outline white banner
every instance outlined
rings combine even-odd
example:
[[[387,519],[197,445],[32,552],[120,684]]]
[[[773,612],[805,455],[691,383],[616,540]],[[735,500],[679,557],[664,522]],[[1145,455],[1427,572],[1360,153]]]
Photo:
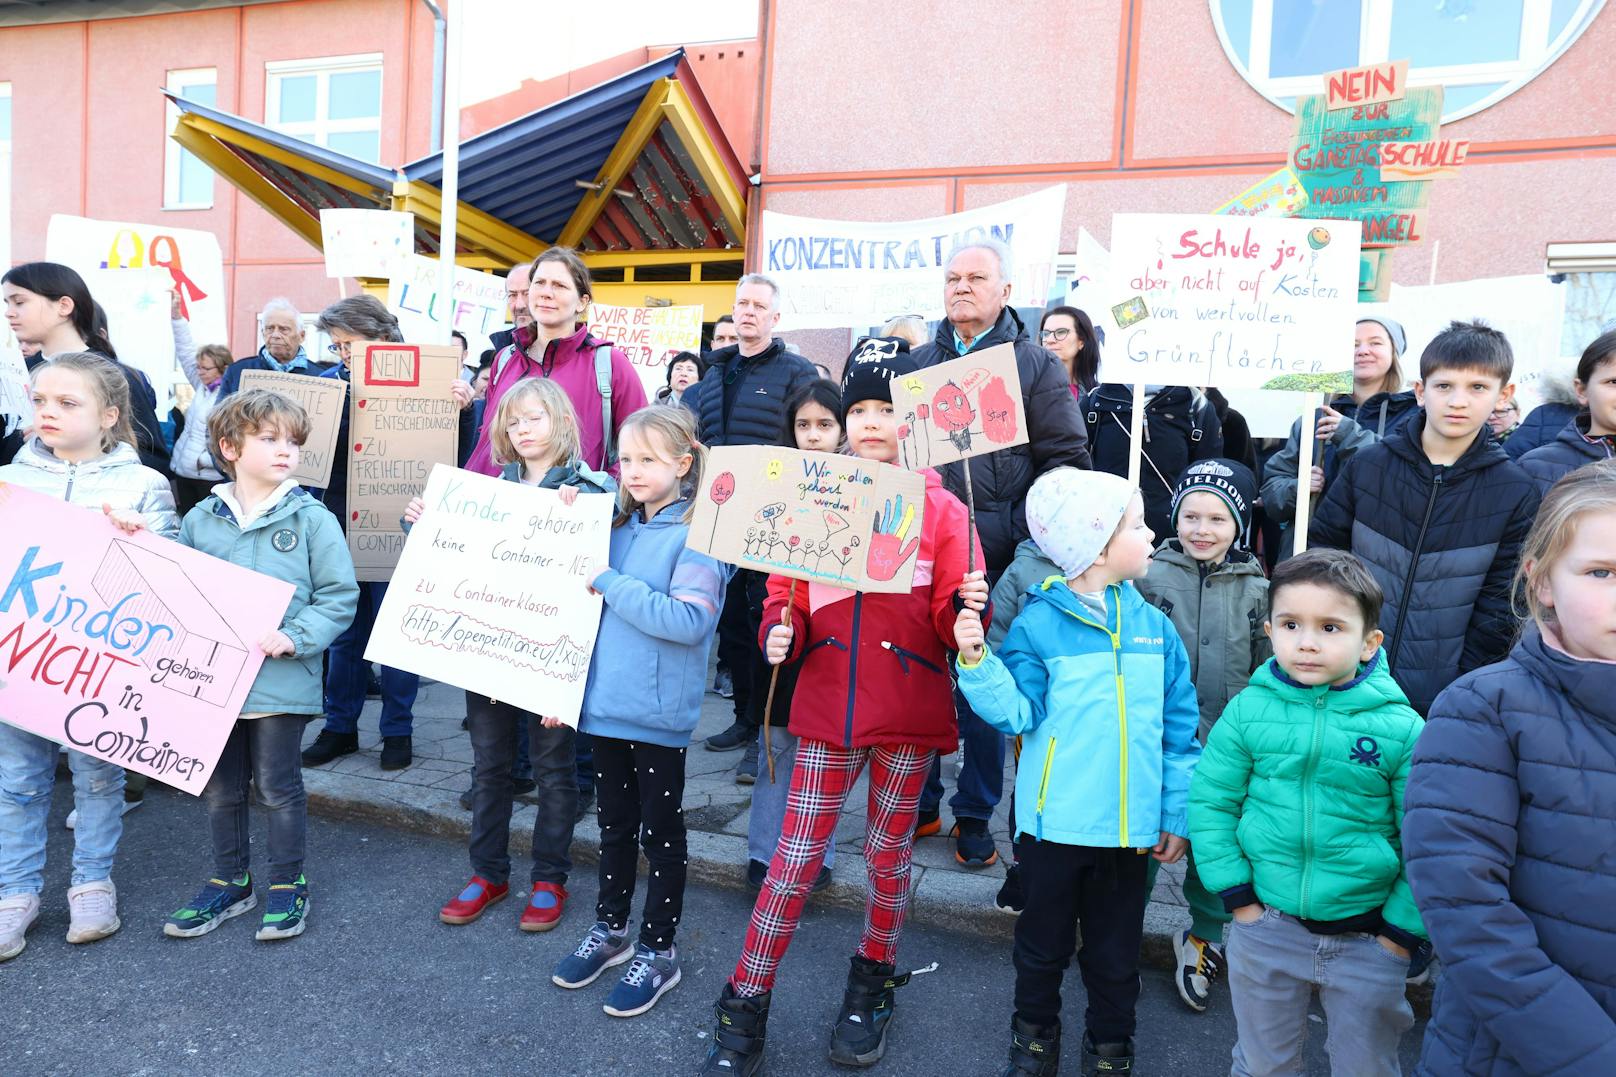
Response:
[[[415,222],[413,213],[349,208],[320,209],[323,250],[327,277],[349,277],[385,278],[390,276],[393,264],[402,257],[413,253]]]
[[[783,290],[782,330],[876,326],[896,315],[917,314],[934,321],[945,317],[943,301],[944,262],[953,247],[972,240],[995,239],[1007,244],[1013,256],[1011,303],[1043,306],[1053,284],[1066,192],[1063,184],[1023,197],[943,217],[899,222],[856,222],[799,217],[763,210],[760,271],[777,281]]]
[[[389,281],[387,305],[397,317],[405,340],[449,343],[448,333],[440,326],[446,306],[450,309],[451,327],[465,333],[469,346],[467,362],[474,365],[483,351],[489,348],[489,335],[509,325],[505,283],[502,277],[456,266],[453,298],[450,304],[440,303],[438,295],[439,266],[438,259],[410,254],[394,262]]]
[[[184,378],[176,359],[171,315],[173,282],[169,274],[162,269],[99,269],[82,273],[93,297],[106,312],[111,342],[121,361],[144,372],[156,392],[156,412],[159,420],[166,419],[170,410],[173,386]]]
[[[682,351],[700,353],[703,307],[699,305],[681,305],[661,307],[633,307],[597,302],[591,303],[588,314],[588,330],[591,335],[611,342],[625,352],[642,380],[648,400],[655,401],[657,391],[667,385],[667,362],[675,354]]]

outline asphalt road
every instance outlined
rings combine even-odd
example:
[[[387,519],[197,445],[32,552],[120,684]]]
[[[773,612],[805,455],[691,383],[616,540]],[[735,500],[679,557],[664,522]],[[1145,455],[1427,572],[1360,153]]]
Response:
[[[255,943],[256,912],[195,940],[172,940],[161,935],[161,921],[205,880],[209,865],[203,811],[192,798],[154,787],[145,806],[129,816],[116,872],[124,929],[107,940],[80,947],[64,943],[71,836],[62,826],[72,793],[63,781],[53,809],[45,906],[24,954],[0,967],[0,1070],[12,1077],[29,1074],[320,1073],[346,1074],[455,1072],[590,1075],[691,1074],[706,1050],[713,1001],[736,957],[752,902],[742,891],[694,887],[687,895],[680,945],[684,981],[643,1017],[620,1021],[601,1012],[609,979],[575,993],[552,986],[549,972],[593,920],[594,866],[576,871],[572,903],[560,929],[528,936],[515,927],[522,901],[516,893],[472,926],[440,925],[435,911],[467,878],[466,852],[457,843],[364,824],[311,819],[308,872],[312,891],[310,925],[303,937],[279,943]],[[905,968],[938,961],[941,968],[901,989],[887,1055],[875,1073],[949,1075],[998,1074],[1005,1053],[1013,974],[1006,943],[914,926],[904,934]],[[782,971],[769,1031],[769,1075],[846,1074],[826,1061],[825,1046],[860,921],[851,913],[810,909]],[[1203,1016],[1185,1010],[1164,971],[1145,971],[1136,1071],[1146,1076],[1227,1074],[1234,1029],[1225,995]],[[1064,1023],[1072,1040],[1062,1073],[1077,1074],[1083,991],[1074,970],[1069,974]],[[1326,1074],[1322,1024],[1314,1017],[1310,1073]],[[1423,1023],[1404,1039],[1405,1066],[1414,1060]]]

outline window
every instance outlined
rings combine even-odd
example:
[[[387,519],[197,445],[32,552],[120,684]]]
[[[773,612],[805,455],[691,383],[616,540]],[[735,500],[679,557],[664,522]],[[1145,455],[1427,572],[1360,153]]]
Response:
[[[164,209],[206,209],[212,207],[214,199],[214,173],[198,158],[169,136],[165,141],[165,182]],[[211,107],[216,106],[217,90],[216,68],[177,70],[168,72],[166,87],[169,91],[199,104]],[[170,102],[166,110],[166,132],[172,133],[180,111]]]
[[[370,163],[380,163],[382,59],[381,54],[267,63],[265,121],[268,126],[337,152]]]
[[[1476,113],[1514,92],[1542,72],[1580,36],[1604,4],[1604,0],[1208,0],[1227,57],[1254,88],[1280,107],[1293,112],[1296,96],[1322,93],[1320,77],[1324,72],[1391,60],[1410,60],[1410,84],[1444,86],[1444,123]]]

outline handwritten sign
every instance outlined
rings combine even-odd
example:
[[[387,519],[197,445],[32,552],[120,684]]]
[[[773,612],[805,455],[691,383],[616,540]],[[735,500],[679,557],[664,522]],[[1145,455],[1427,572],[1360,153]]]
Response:
[[[456,459],[459,409],[449,387],[460,371],[458,347],[369,342],[354,345],[350,431],[347,535],[358,581],[388,580],[405,544],[400,518],[410,499],[421,494],[434,464],[453,464]]]
[[[1423,142],[1389,142],[1381,144],[1380,177],[1386,182],[1402,182],[1455,177],[1468,156],[1470,140],[1444,140]]]
[[[1219,216],[1117,214],[1113,220],[1108,345],[1102,357],[1101,380],[1110,382],[1324,391],[1339,384],[1343,371],[1350,388],[1353,328],[1358,287],[1359,249],[1356,223],[1282,218],[1233,219]]]
[[[1334,110],[1398,100],[1406,96],[1409,62],[1405,59],[1330,72],[1325,75],[1327,109]]]
[[[326,208],[319,211],[327,277],[355,277],[388,278],[395,262],[414,251],[415,222],[413,213],[349,208]]]
[[[1218,215],[1241,216],[1294,216],[1307,205],[1308,197],[1299,177],[1288,167],[1283,167],[1216,208],[1213,212]]]
[[[260,389],[281,393],[302,405],[310,420],[309,437],[302,447],[298,467],[290,476],[299,483],[319,489],[328,488],[348,389],[347,384],[338,378],[320,378],[311,376],[262,370],[255,370],[242,373],[240,384],[241,390]]]
[[[582,493],[570,508],[556,493],[441,465],[434,467],[423,495],[426,510],[412,529],[373,628],[365,658],[503,700],[576,727],[602,609],[602,598],[587,589],[589,565],[607,561],[614,497]]]
[[[648,399],[654,400],[656,392],[667,383],[666,364],[673,355],[681,351],[696,352],[700,350],[703,307],[699,305],[680,305],[661,307],[635,307],[596,302],[590,304],[588,330],[592,336],[610,341],[625,352],[642,380]]]
[[[256,642],[279,625],[293,594],[292,586],[144,532],[129,536],[113,527],[102,514],[0,482],[0,514],[30,526],[0,529],[0,577],[7,581],[0,595],[0,721],[197,794],[202,792],[264,658]]]
[[[446,314],[452,328],[466,334],[469,346],[468,357],[473,363],[489,345],[490,335],[509,323],[505,283],[501,277],[456,266],[452,295],[446,303],[439,295],[439,264],[438,259],[409,254],[393,263],[389,279],[387,305],[399,320],[401,332],[407,339],[449,342],[449,330],[442,326]]]
[[[925,510],[925,478],[918,473],[855,457],[766,446],[719,447],[710,451],[687,545],[724,562],[769,573],[866,592],[901,593],[911,590]]]
[[[1028,442],[1028,431],[1013,344],[1002,344],[897,378],[891,383],[893,402],[900,420],[899,443],[904,468],[932,467]]]

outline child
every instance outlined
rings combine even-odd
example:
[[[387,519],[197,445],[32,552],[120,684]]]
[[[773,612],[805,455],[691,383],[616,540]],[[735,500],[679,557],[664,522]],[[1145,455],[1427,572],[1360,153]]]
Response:
[[[677,405],[656,405],[631,414],[619,430],[620,497],[612,532],[609,565],[594,570],[588,585],[603,596],[605,607],[587,682],[580,727],[594,742],[600,838],[598,919],[575,951],[559,963],[551,980],[560,987],[576,989],[593,982],[605,968],[631,962],[602,1008],[608,1015],[627,1018],[646,1012],[682,978],[674,936],[681,914],[688,861],[682,806],[686,753],[700,715],[707,665],[728,576],[722,564],[685,546],[704,452],[697,441],[693,414]],[[630,944],[626,932],[638,863],[638,846],[644,850],[650,869],[637,946]],[[559,719],[545,718],[546,727],[560,726]]]
[[[767,762],[759,767],[751,799],[749,819],[747,881],[752,890],[760,890],[781,834],[799,739],[789,731],[790,706],[797,679],[797,666],[781,667],[773,696],[769,750],[774,758],[773,780]],[[837,453],[845,451],[845,432],[842,425],[839,389],[833,382],[818,380],[801,387],[787,399],[781,444],[806,451]],[[812,887],[816,891],[829,883],[835,857],[835,842],[827,846],[824,863]],[[762,733],[760,729],[759,746],[762,751]]]
[[[1398,1074],[1397,1041],[1414,1020],[1404,992],[1411,952],[1424,936],[1399,855],[1404,782],[1422,722],[1386,670],[1382,649],[1380,586],[1357,558],[1337,550],[1312,550],[1281,563],[1274,572],[1268,623],[1276,658],[1257,672],[1214,727],[1191,786],[1190,823],[1200,877],[1234,917],[1227,957],[1237,1034],[1232,1075],[1300,1073],[1310,994],[1318,986],[1327,1026],[1326,1050],[1336,1074]]]
[[[573,829],[578,816],[578,788],[575,775],[576,730],[563,725],[541,726],[539,716],[514,704],[466,692],[467,722],[473,753],[472,821],[469,848],[473,876],[461,892],[440,909],[440,921],[453,925],[469,924],[509,893],[509,830],[514,797],[513,771],[518,755],[519,728],[525,724],[538,808],[532,838],[532,889],[518,925],[525,932],[553,930],[564,913]],[[576,414],[565,391],[549,379],[529,378],[516,383],[502,397],[494,413],[490,436],[494,461],[501,467],[501,479],[558,491],[563,502],[571,505],[580,491],[597,494],[614,491],[617,485],[607,474],[586,468],[579,455],[580,435]],[[411,499],[404,516],[406,530],[418,521],[425,507],[422,498]]]
[[[1616,864],[1611,855],[1610,820],[1616,816],[1616,491],[1616,462],[1606,460],[1569,473],[1549,491],[1524,547],[1518,585],[1531,619],[1507,660],[1461,678],[1437,699],[1416,751],[1407,786],[1406,843],[1409,881],[1445,966],[1418,1062],[1421,1074],[1616,1074],[1616,986],[1609,972],[1616,957]]]
[[[742,954],[715,1007],[716,1029],[703,1074],[748,1076],[761,1071],[772,987],[848,795],[866,764],[870,773],[865,858],[870,890],[864,934],[852,959],[843,1002],[832,1032],[830,1058],[839,1064],[868,1066],[881,1059],[893,1011],[893,994],[912,974],[897,974],[894,961],[910,888],[910,859],[919,798],[935,753],[954,749],[958,736],[946,663],[956,600],[984,608],[988,592],[982,572],[965,574],[970,523],[964,507],[929,469],[913,590],[899,594],[868,594],[770,576],[762,636],[769,663],[800,663],[799,690],[793,699],[790,728],[799,741],[782,833],[752,915]],[[917,369],[906,353],[850,364],[842,383],[841,414],[855,456],[890,463],[898,459],[898,423],[889,382]]]
[[[1214,459],[1189,466],[1174,489],[1171,513],[1177,537],[1164,541],[1154,554],[1147,576],[1138,585],[1140,593],[1169,616],[1186,647],[1200,709],[1197,739],[1204,747],[1211,729],[1232,698],[1247,686],[1251,673],[1273,653],[1262,627],[1267,612],[1268,583],[1256,558],[1246,551],[1257,484],[1249,469],[1234,460]],[[1195,1012],[1205,1011],[1211,986],[1225,971],[1222,938],[1228,914],[1200,882],[1191,850],[1182,888],[1192,916],[1191,927],[1173,936],[1178,969],[1174,980],[1182,999]]]
[[[982,719],[1002,731],[1023,736],[1023,763],[1017,777],[1018,860],[1025,904],[1014,933],[1015,1003],[1007,1075],[1057,1073],[1060,1047],[1060,985],[1082,925],[1083,946],[1077,957],[1089,1002],[1083,1048],[1088,1070],[1125,1073],[1131,1071],[1146,888],[1146,852],[1165,863],[1177,862],[1186,850],[1185,798],[1199,748],[1193,739],[1197,712],[1187,657],[1167,618],[1126,582],[1146,573],[1154,537],[1144,522],[1144,503],[1137,488],[1110,474],[1059,468],[1040,476],[1029,491],[1025,508],[1032,539],[1062,571],[1033,587],[999,654],[988,653],[979,616],[963,610],[955,623],[960,688]]]
[[[0,468],[0,481],[93,509],[138,513],[149,529],[170,538],[178,531],[172,494],[163,476],[139,463],[131,420],[129,385],[121,370],[106,358],[83,352],[65,352],[38,366],[32,374],[33,435],[12,463]],[[26,946],[26,931],[38,916],[46,855],[46,829],[58,757],[57,743],[8,725],[0,724],[0,899],[0,962],[17,956]],[[124,772],[116,765],[69,749],[77,817],[71,885],[67,894],[70,916],[67,942],[82,943],[104,938],[119,929],[115,887],[110,876],[122,830]]]
[[[1422,354],[1416,392],[1423,412],[1394,433],[1354,455],[1322,501],[1309,531],[1311,546],[1350,550],[1362,559],[1384,592],[1387,623],[1386,666],[1422,715],[1438,693],[1461,674],[1504,657],[1515,630],[1508,592],[1521,544],[1532,522],[1539,496],[1533,481],[1493,439],[1485,423],[1499,401],[1511,397],[1512,352],[1505,335],[1479,322],[1455,322],[1434,338]]]
[[[1521,466],[1536,481],[1542,494],[1565,474],[1592,461],[1607,459],[1616,453],[1616,328],[1597,337],[1583,352],[1577,367],[1574,389],[1583,408],[1559,433],[1553,441],[1518,458]]]

